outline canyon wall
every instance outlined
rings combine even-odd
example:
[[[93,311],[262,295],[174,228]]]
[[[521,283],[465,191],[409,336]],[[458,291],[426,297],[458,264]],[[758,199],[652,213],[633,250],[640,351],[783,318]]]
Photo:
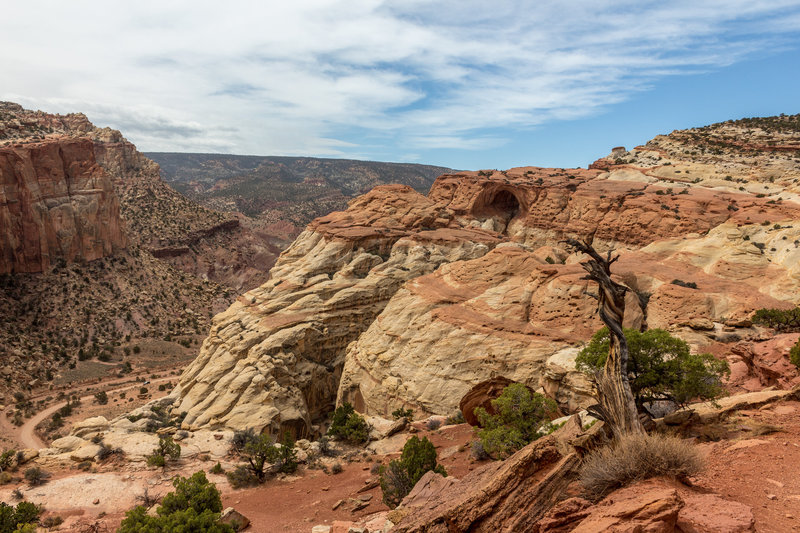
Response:
[[[108,175],[96,161],[92,141],[85,139],[57,138],[33,143],[11,144],[0,147],[0,245],[0,273],[27,272],[43,272],[59,259],[66,262],[91,261],[114,253],[126,247],[128,242],[120,214],[120,204]]]
[[[619,280],[629,286],[626,321],[630,327],[665,327],[699,348],[720,339],[743,337],[753,332],[748,318],[756,308],[790,305],[798,300],[795,286],[797,252],[793,225],[775,229],[773,221],[800,220],[800,204],[776,202],[744,192],[659,183],[638,169],[547,169],[528,167],[505,171],[460,173],[440,176],[427,198],[403,186],[381,186],[352,202],[347,210],[315,220],[280,258],[267,283],[241,297],[228,311],[218,316],[197,360],[187,369],[173,395],[177,412],[187,412],[186,427],[229,427],[313,434],[335,402],[351,402],[361,412],[386,416],[399,406],[410,407],[418,414],[451,414],[472,385],[497,375],[523,382],[555,399],[563,412],[573,412],[591,402],[590,383],[573,365],[579,348],[601,325],[580,266],[581,257],[565,249],[562,240],[569,237],[592,241],[600,249],[614,248],[623,254],[614,269]],[[699,290],[676,282],[696,282]]]

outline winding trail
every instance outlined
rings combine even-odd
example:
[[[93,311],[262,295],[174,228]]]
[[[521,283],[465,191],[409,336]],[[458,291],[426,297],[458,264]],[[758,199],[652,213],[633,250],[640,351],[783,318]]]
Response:
[[[17,427],[8,419],[6,411],[11,409],[10,407],[0,413],[0,428],[6,436],[10,437],[18,443],[21,447],[26,448],[38,449],[47,448],[49,445],[40,439],[35,430],[36,426],[44,420],[51,416],[58,410],[66,405],[68,401],[62,401],[47,407],[24,422],[22,426]],[[132,383],[121,387],[104,389],[108,394],[141,387],[141,382]],[[152,384],[180,379],[176,376],[169,376],[156,379],[149,381]],[[94,400],[94,394],[90,394],[80,398],[81,403]],[[85,387],[83,385],[75,389]]]

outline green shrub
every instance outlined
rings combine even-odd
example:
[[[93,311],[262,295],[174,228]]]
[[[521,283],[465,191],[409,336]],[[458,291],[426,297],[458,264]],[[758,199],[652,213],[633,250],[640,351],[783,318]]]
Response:
[[[394,419],[399,419],[404,418],[410,421],[413,416],[413,409],[403,409],[402,407],[393,411],[391,414]]]
[[[26,470],[24,474],[25,480],[32,486],[36,486],[44,484],[50,476],[47,472],[38,467],[33,467]]]
[[[234,489],[252,486],[260,483],[259,478],[253,474],[252,470],[247,465],[237,465],[235,469],[226,473],[227,478],[229,483]]]
[[[230,526],[219,522],[222,505],[219,491],[206,478],[204,472],[200,471],[188,478],[177,476],[173,482],[175,491],[166,495],[156,512],[156,516],[148,516],[145,506],[138,506],[128,512],[117,533],[167,533],[188,532],[231,533],[235,530]]]
[[[445,425],[454,425],[461,424],[465,423],[465,419],[463,414],[460,410],[453,414],[449,416],[445,421]]]
[[[286,431],[281,442],[281,446],[277,450],[275,464],[278,471],[284,473],[294,473],[298,467],[297,457],[295,447],[295,442],[290,433]]]
[[[100,391],[94,395],[96,402],[101,405],[106,405],[108,402],[108,397],[106,392],[104,391]]]
[[[800,369],[800,339],[790,350],[789,357],[790,355],[790,361],[796,366]]]
[[[710,354],[691,354],[687,343],[670,335],[666,330],[652,329],[643,333],[632,329],[625,329],[624,333],[627,340],[629,351],[628,369],[631,389],[639,409],[645,409],[644,404],[665,399],[683,406],[692,399],[713,400],[724,394],[721,379],[730,372],[727,362],[716,359]],[[608,329],[604,327],[593,336],[590,342],[576,357],[576,368],[592,375],[604,367],[609,351],[609,338]]]
[[[18,503],[16,507],[0,502],[0,533],[31,532],[35,531],[35,526],[42,511],[41,507],[29,502],[24,501]]]
[[[0,454],[0,472],[3,472],[11,468],[16,452],[14,449],[9,449]]]
[[[235,430],[231,442],[232,449],[236,452],[241,452],[249,442],[252,442],[258,439],[254,429],[252,428],[248,428],[244,430]]]
[[[588,495],[594,499],[599,499],[614,490],[644,479],[663,476],[681,478],[694,475],[702,469],[702,461],[698,452],[690,443],[676,437],[657,435],[636,434],[625,436],[616,443],[591,453],[584,461],[580,476],[581,482]]]
[[[538,393],[532,393],[528,387],[520,383],[513,383],[505,388],[499,397],[490,402],[496,414],[489,414],[486,409],[479,407],[473,411],[482,427],[478,435],[486,453],[495,458],[501,459],[507,457],[531,442],[548,433],[550,419],[558,411],[555,402]]]
[[[363,417],[356,412],[350,403],[345,403],[335,409],[331,425],[328,430],[328,435],[347,441],[354,444],[358,444],[367,442],[369,434],[369,427]]]
[[[777,331],[786,332],[795,332],[800,331],[800,307],[788,310],[770,309],[763,308],[756,311],[752,317],[752,321],[757,324],[773,328]]]
[[[412,489],[425,473],[432,470],[444,476],[448,475],[443,466],[438,464],[436,451],[432,443],[425,436],[421,440],[416,436],[412,436],[404,446],[400,459],[391,461],[388,466],[380,467],[380,484],[383,494],[383,502],[391,508],[395,508]]]
[[[151,455],[147,456],[147,464],[151,466],[164,467],[168,459],[178,459],[181,454],[181,448],[179,444],[175,442],[171,436],[166,435],[159,438],[159,444],[154,450]]]
[[[233,484],[240,486],[245,486],[265,481],[269,474],[268,465],[272,465],[275,472],[292,473],[296,471],[298,466],[294,441],[289,432],[285,432],[280,447],[276,446],[269,436],[265,434],[257,436],[253,432],[247,434],[243,440],[246,441],[240,454],[248,463],[239,467],[233,472],[228,474],[229,480]]]
[[[211,468],[210,473],[217,474],[223,474],[224,472],[220,462],[218,462],[214,465],[215,466]]]

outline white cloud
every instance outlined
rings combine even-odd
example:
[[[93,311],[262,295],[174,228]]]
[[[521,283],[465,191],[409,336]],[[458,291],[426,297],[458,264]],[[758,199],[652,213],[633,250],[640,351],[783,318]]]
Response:
[[[786,46],[800,29],[800,1],[777,0],[641,1],[549,1],[315,0],[288,2],[170,2],[143,0],[125,5],[89,0],[55,3],[44,0],[27,0],[6,5],[0,24],[0,98],[16,100],[27,106],[59,112],[84,111],[97,125],[117,127],[143,150],[225,151],[239,153],[328,155],[369,154],[372,147],[358,142],[361,137],[415,149],[446,148],[469,149],[504,140],[484,130],[527,128],[552,120],[586,116],[644,89],[663,76],[722,67],[757,52]]]

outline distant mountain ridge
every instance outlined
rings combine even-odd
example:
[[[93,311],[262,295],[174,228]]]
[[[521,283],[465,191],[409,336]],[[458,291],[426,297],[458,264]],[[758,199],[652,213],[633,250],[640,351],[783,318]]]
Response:
[[[145,155],[161,166],[162,176],[176,190],[207,207],[226,212],[238,211],[250,217],[261,219],[268,223],[289,222],[295,226],[294,236],[314,218],[345,208],[349,200],[382,184],[401,184],[409,186],[426,195],[436,177],[453,171],[448,168],[429,165],[304,157],[262,156],[215,154],[150,152]]]

